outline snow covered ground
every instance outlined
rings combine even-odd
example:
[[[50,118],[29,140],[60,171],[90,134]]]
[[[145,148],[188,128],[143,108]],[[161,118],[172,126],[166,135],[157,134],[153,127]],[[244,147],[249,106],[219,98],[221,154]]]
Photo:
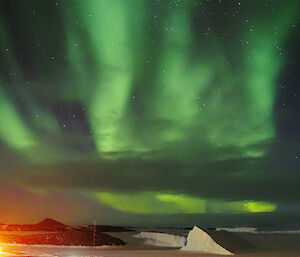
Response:
[[[111,249],[119,249],[122,247],[104,246],[98,246],[93,248],[85,246],[64,246],[42,245],[44,246],[38,245],[33,245],[11,244],[2,244],[1,242],[0,247],[1,249],[0,256],[22,256],[45,257],[49,256],[50,257],[77,256],[95,256],[99,257],[103,256],[98,252],[101,251]]]
[[[115,248],[103,248],[98,247],[94,248],[80,247],[73,247],[63,246],[59,247],[47,246],[35,246],[13,245],[2,245],[1,243],[1,248],[11,254],[7,255],[2,255],[4,256],[17,257],[15,256],[23,257],[21,256],[32,257],[195,257],[198,255],[194,253],[189,253],[187,254],[179,250],[175,250],[170,248],[161,250],[161,248],[151,250],[139,249]]]

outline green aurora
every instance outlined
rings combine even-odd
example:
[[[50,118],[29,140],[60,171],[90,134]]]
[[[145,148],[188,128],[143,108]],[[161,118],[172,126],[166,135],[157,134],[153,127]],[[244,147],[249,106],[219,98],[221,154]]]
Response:
[[[299,10],[299,0],[273,1],[268,6],[260,1],[211,1],[83,0],[47,1],[44,7],[42,1],[17,1],[14,9],[11,4],[0,3],[18,18],[9,26],[11,17],[1,12],[0,27],[1,66],[0,87],[0,138],[2,147],[16,161],[13,168],[1,169],[8,179],[27,189],[33,188],[46,194],[58,189],[72,192],[127,213],[150,214],[177,214],[274,212],[280,203],[280,198],[255,194],[251,189],[255,180],[265,183],[268,173],[260,162],[267,158],[271,143],[276,137],[276,127],[274,113],[279,75],[287,57],[285,45],[292,34]],[[231,188],[228,181],[241,184],[237,189]],[[34,183],[32,177],[41,182],[40,186]]]

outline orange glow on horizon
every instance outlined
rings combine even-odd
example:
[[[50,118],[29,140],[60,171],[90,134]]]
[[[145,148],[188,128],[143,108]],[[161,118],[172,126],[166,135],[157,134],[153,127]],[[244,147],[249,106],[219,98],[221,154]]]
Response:
[[[0,248],[0,255],[8,255],[8,253],[7,252],[3,252],[3,248],[1,246]]]

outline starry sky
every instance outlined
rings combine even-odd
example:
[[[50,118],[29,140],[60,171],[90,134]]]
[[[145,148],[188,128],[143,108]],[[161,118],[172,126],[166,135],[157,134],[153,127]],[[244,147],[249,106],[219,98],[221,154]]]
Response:
[[[300,2],[296,0],[63,0],[0,0],[0,222],[34,222],[49,216],[72,224],[87,223],[95,220],[103,224],[156,225],[181,226],[195,223],[214,226],[220,224],[275,225],[296,223],[300,208],[300,93],[299,82]]]

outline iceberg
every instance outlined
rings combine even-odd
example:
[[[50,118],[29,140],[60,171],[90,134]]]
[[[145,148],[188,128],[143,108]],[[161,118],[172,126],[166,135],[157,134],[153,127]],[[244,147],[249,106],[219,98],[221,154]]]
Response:
[[[233,253],[224,248],[213,240],[211,236],[207,233],[196,226],[194,226],[194,228],[189,232],[186,245],[181,248],[181,250],[188,251],[193,251],[207,253],[213,254],[228,255],[233,255]]]
[[[238,227],[236,228],[216,228],[216,231],[220,231],[224,230],[229,232],[242,233],[255,233],[257,232],[257,228],[251,227]]]
[[[145,239],[144,242],[145,244],[154,246],[171,247],[175,247],[180,248],[186,245],[186,237],[182,236],[164,233],[158,232],[141,232],[133,236],[136,238],[141,238]]]

